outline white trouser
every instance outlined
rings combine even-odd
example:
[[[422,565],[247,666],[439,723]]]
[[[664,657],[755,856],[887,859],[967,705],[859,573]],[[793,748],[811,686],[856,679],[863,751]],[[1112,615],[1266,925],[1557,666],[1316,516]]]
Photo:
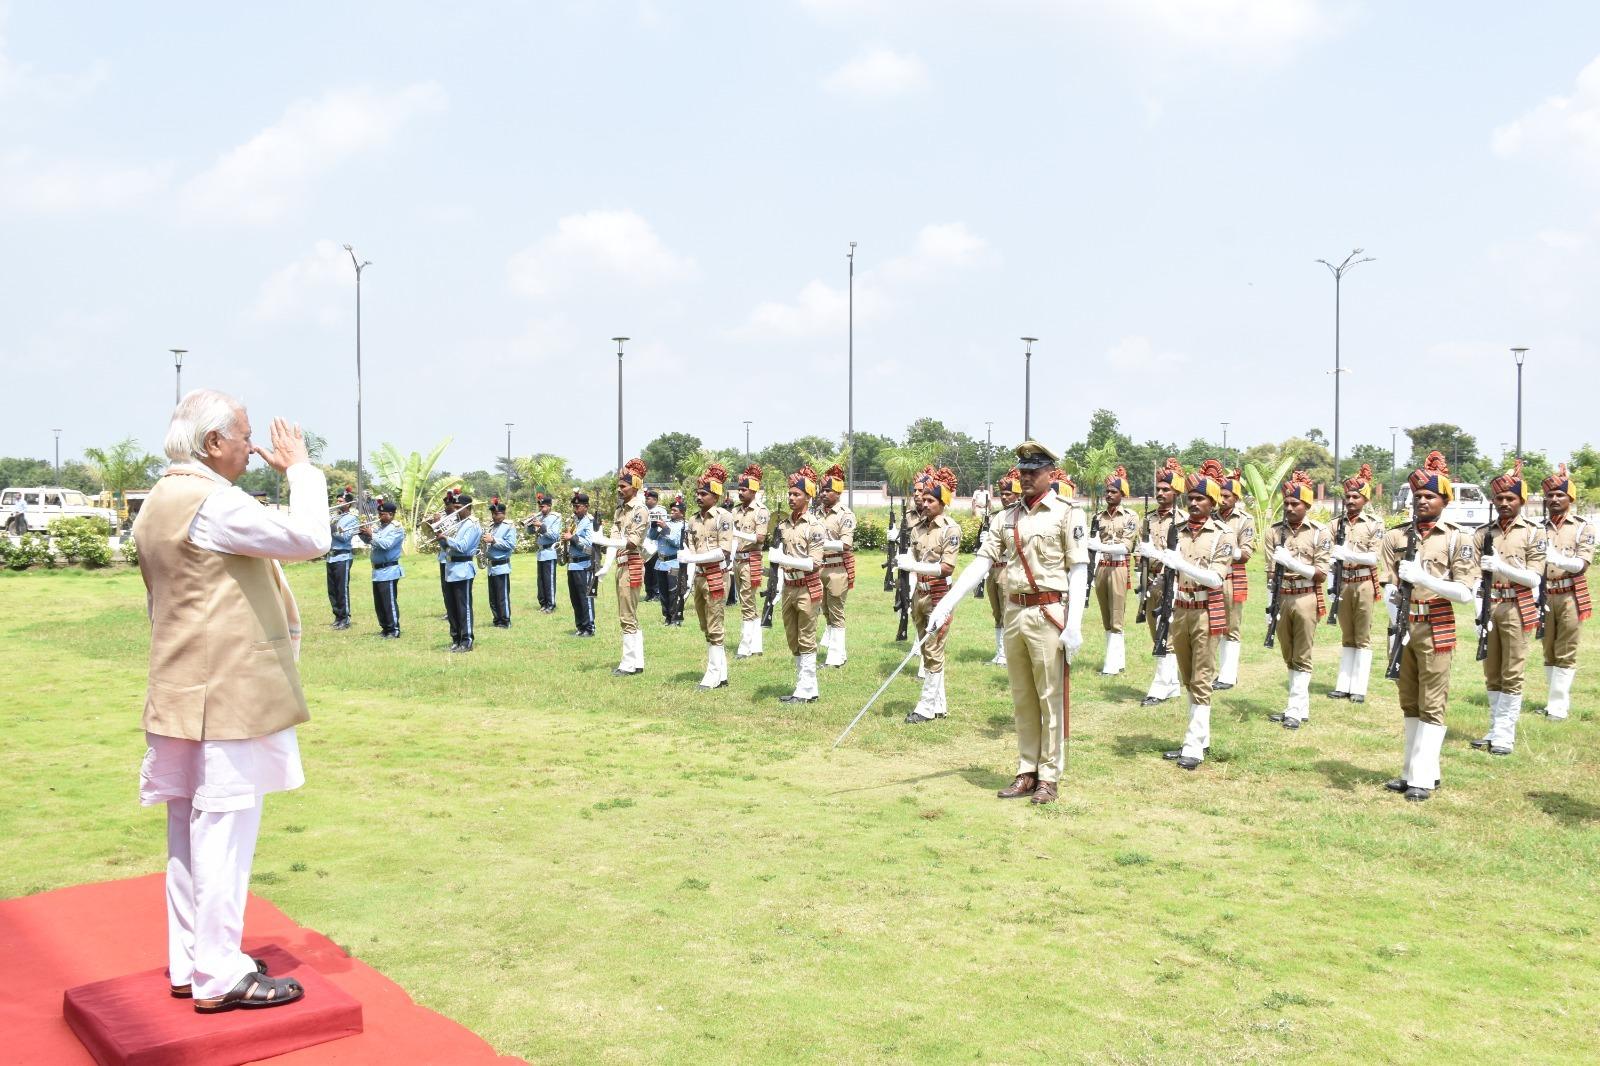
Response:
[[[1481,743],[1486,744],[1494,737],[1501,713],[1502,694],[1491,690],[1487,692],[1489,716],[1489,722],[1487,730],[1481,739]]]
[[[830,628],[824,643],[827,653],[825,662],[829,667],[842,666],[847,660],[846,643],[846,630],[844,626]]]
[[[741,637],[736,649],[736,658],[744,658],[750,654],[751,630],[751,621],[741,619]]]
[[[1499,693],[1498,713],[1492,716],[1490,732],[1487,738],[1491,745],[1507,748],[1514,748],[1517,727],[1523,699],[1523,694]]]
[[[1307,721],[1309,717],[1309,690],[1312,674],[1307,671],[1290,671],[1288,685],[1289,693],[1285,716],[1301,722]]]
[[[799,698],[811,699],[818,696],[816,653],[801,654],[795,657],[797,674],[796,685],[793,695]]]
[[[1548,696],[1545,712],[1551,719],[1560,720],[1568,717],[1570,710],[1570,694],[1576,671],[1576,668],[1547,667]]]
[[[1225,640],[1220,643],[1220,664],[1216,680],[1219,684],[1237,685],[1241,651],[1241,643],[1237,641]]]
[[[1147,693],[1147,698],[1155,698],[1161,700],[1169,699],[1178,694],[1179,688],[1179,679],[1175,655],[1169,654],[1156,658],[1155,674]]]
[[[1411,769],[1407,779],[1407,785],[1432,790],[1441,777],[1440,756],[1446,732],[1446,726],[1427,723],[1417,719],[1416,732],[1412,748]]]
[[[259,797],[249,808],[226,812],[195,811],[187,799],[168,800],[168,861],[166,883],[170,982],[174,985],[192,984],[196,1000],[224,995],[256,968],[252,959],[240,950],[251,867],[263,808]]]
[[[1185,702],[1188,718],[1188,725],[1181,752],[1181,756],[1204,761],[1205,749],[1209,746],[1210,732],[1210,715],[1211,709],[1209,705],[1196,705],[1186,695]]]
[[[1105,675],[1113,675],[1121,673],[1125,668],[1126,664],[1125,641],[1125,633],[1106,633],[1106,648],[1104,661],[1101,673]]]
[[[932,719],[938,716],[939,710],[939,690],[942,686],[943,672],[928,674],[923,680],[921,691],[917,704],[912,709],[913,714],[924,719]]]
[[[725,651],[725,647],[721,645],[708,645],[705,672],[700,683],[703,687],[719,687],[722,682],[727,680],[727,669]]]
[[[1350,695],[1363,697],[1367,695],[1373,650],[1369,649],[1350,649],[1353,656],[1353,663],[1350,677],[1348,682],[1350,687],[1346,690]]]
[[[1412,776],[1416,743],[1417,727],[1420,723],[1420,718],[1406,717],[1403,721],[1403,760],[1401,780],[1408,784],[1412,780]]]
[[[1340,652],[1340,664],[1334,691],[1348,694],[1351,690],[1352,678],[1355,668],[1355,658],[1357,650],[1353,648],[1341,647]]]

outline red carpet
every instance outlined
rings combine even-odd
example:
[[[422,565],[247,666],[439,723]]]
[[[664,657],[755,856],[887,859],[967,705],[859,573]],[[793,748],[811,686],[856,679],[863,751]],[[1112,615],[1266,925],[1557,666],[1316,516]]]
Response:
[[[94,1060],[69,1028],[63,1014],[63,994],[68,988],[165,967],[163,876],[158,874],[134,879],[82,885],[0,903],[0,1063],[93,1066]],[[274,946],[301,961],[362,1005],[364,1032],[271,1058],[273,1066],[309,1066],[313,1064],[457,1064],[518,1063],[520,1059],[497,1056],[489,1045],[464,1027],[412,1002],[400,987],[358,960],[350,958],[324,936],[296,924],[273,905],[252,895],[248,904],[244,950],[261,957]],[[278,1011],[257,1011],[195,1020],[218,1021],[240,1015],[264,1018]],[[157,1001],[166,1007],[177,1003],[160,991]]]

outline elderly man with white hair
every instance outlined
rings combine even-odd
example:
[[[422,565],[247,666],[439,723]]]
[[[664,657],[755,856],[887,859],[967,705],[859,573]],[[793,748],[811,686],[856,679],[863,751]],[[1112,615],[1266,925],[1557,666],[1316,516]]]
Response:
[[[304,784],[295,727],[310,718],[297,671],[301,621],[278,560],[312,560],[329,550],[325,476],[310,463],[300,426],[273,419],[270,451],[252,444],[249,417],[240,401],[211,389],[188,393],[174,409],[164,445],[171,464],[142,507],[134,526],[151,625],[150,668],[143,722],[148,748],[141,771],[141,804],[167,804],[168,859],[166,893],[171,995],[192,999],[198,1013],[285,1005],[303,997],[303,988],[291,979],[274,979],[240,949],[250,873],[265,795]],[[234,484],[254,453],[286,477],[289,489],[288,513],[262,507]]]

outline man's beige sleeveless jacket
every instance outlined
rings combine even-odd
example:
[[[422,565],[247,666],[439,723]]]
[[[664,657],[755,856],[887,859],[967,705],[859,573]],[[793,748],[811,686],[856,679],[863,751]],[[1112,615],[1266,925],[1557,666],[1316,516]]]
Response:
[[[151,635],[149,678],[142,728],[154,734],[192,740],[235,740],[268,735],[310,719],[290,642],[288,613],[272,560],[216,552],[195,546],[189,539],[189,528],[203,501],[220,486],[202,475],[173,470],[162,477],[141,508],[132,530],[138,546],[140,571],[150,595]]]

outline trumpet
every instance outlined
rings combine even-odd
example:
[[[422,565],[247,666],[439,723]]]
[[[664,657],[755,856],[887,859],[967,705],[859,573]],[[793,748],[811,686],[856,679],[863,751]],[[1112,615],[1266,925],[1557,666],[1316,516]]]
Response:
[[[346,501],[342,501],[328,506],[328,518],[330,522],[341,516],[344,508],[349,507],[353,509],[350,513],[356,514],[354,502]]]

